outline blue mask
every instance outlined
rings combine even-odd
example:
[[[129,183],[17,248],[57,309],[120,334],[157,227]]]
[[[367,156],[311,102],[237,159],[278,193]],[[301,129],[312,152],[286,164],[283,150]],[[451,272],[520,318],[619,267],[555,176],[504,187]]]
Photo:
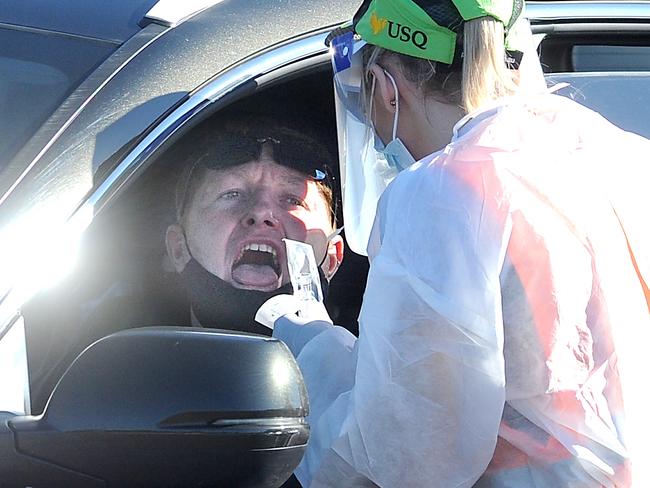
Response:
[[[395,138],[386,146],[376,134],[374,147],[377,152],[382,154],[390,166],[399,172],[407,168],[415,162],[414,158],[403,143],[400,138]]]
[[[397,125],[399,114],[399,95],[396,83],[390,73],[384,71],[393,85],[395,92],[395,103],[396,109],[393,121],[392,139],[386,146],[375,131],[375,142],[374,147],[377,152],[382,154],[390,166],[398,171],[401,171],[407,168],[415,162],[415,159],[401,140],[397,136]],[[373,84],[373,92],[374,90],[374,82]]]

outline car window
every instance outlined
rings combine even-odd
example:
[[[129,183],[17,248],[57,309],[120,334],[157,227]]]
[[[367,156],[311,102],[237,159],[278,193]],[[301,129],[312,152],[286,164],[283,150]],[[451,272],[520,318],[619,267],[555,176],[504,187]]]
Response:
[[[540,32],[541,41],[539,45],[539,52],[544,71],[549,73],[570,72],[581,72],[646,71],[650,70],[650,37],[647,32],[648,28],[645,24],[639,28],[639,32],[632,33],[612,30],[603,33],[598,24],[586,24],[575,28],[576,32],[571,32],[566,28],[559,27],[557,31]]]
[[[598,112],[614,124],[628,131],[650,138],[650,125],[647,115],[650,111],[650,73],[568,73],[551,76],[547,79],[553,83],[569,83],[568,87],[561,89],[558,93],[573,99],[582,104]]]
[[[88,75],[102,61],[118,46],[113,43],[41,31],[0,27],[0,134],[0,179],[3,170],[17,152],[61,103]]]
[[[650,46],[619,46],[597,45],[575,45],[572,51],[572,57],[574,70],[579,72],[592,71],[650,71]]]
[[[125,328],[152,325],[190,325],[189,306],[185,290],[167,258],[164,238],[167,227],[175,221],[175,189],[182,169],[173,157],[175,147],[191,134],[191,130],[161,154],[117,197],[97,215],[84,235],[77,267],[66,280],[55,288],[41,292],[23,308],[26,326],[31,387],[34,412],[41,411],[54,385],[71,361],[89,344],[106,335]],[[305,125],[315,129],[331,154],[337,153],[331,73],[328,63],[308,73],[276,83],[272,86],[238,101],[212,116],[224,117],[227,112],[272,116],[284,113],[305,121]],[[347,251],[342,265],[331,284],[328,300],[333,320],[356,332],[356,322],[367,271],[366,259]]]

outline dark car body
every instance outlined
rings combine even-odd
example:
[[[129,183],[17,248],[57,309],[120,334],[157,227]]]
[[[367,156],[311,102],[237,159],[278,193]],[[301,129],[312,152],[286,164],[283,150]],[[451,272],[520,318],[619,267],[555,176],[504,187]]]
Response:
[[[309,121],[336,152],[336,134],[329,54],[324,40],[328,32],[351,17],[359,2],[302,0],[208,0],[167,10],[176,2],[148,0],[109,2],[70,0],[64,2],[0,0],[0,130],[5,136],[0,142],[0,393],[0,410],[20,414],[39,414],[69,363],[88,345],[109,333],[141,325],[171,325],[162,318],[169,295],[149,285],[149,304],[161,304],[159,314],[142,324],[122,314],[122,304],[91,311],[83,319],[67,310],[92,302],[140,273],[152,282],[163,276],[155,269],[164,250],[159,240],[168,208],[154,200],[170,192],[166,152],[199,122],[233,108],[264,113],[289,112]],[[597,110],[625,129],[650,137],[650,2],[530,2],[527,7],[543,65],[553,83],[570,82],[561,92]],[[348,253],[344,266],[333,283],[329,299],[334,320],[354,331],[367,271],[364,258]]]

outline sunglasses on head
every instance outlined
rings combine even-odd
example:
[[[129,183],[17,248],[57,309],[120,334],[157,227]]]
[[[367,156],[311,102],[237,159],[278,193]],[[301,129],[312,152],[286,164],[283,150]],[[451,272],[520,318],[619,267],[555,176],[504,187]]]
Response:
[[[190,189],[200,167],[216,170],[227,169],[259,159],[265,145],[270,145],[272,159],[277,163],[300,172],[313,181],[321,183],[334,192],[334,175],[328,164],[324,162],[327,158],[325,149],[320,145],[306,138],[298,137],[294,134],[285,134],[260,135],[223,132],[210,141],[210,148],[203,154],[195,158],[188,172],[179,196],[177,208],[179,217],[184,215],[188,202]]]

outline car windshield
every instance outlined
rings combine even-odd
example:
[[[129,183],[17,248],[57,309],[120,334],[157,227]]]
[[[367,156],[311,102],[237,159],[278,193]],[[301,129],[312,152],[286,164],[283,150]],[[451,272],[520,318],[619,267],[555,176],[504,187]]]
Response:
[[[20,149],[70,93],[79,85],[92,70],[116,48],[115,44],[86,39],[74,36],[54,34],[50,32],[0,24],[0,114],[0,134],[0,176]]]
[[[158,0],[116,0],[109,2],[98,0],[67,0],[63,3],[49,0],[2,0],[0,11],[0,135],[0,187],[7,188],[4,178],[15,178],[16,172],[6,170],[11,165],[19,172],[30,162],[15,159],[22,148],[50,116],[83,81],[112,53],[141,29],[141,20]]]

